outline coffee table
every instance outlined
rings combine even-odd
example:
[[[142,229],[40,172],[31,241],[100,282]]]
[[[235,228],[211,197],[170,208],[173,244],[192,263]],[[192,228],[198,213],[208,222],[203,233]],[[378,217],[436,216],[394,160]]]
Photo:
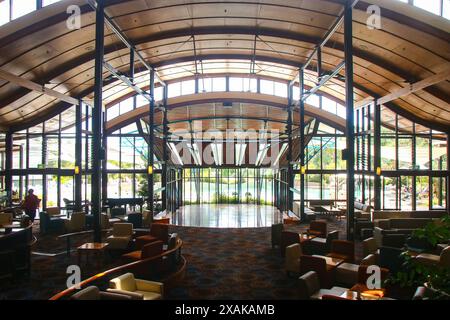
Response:
[[[94,255],[99,255],[99,254],[103,255],[103,259],[104,258],[105,248],[110,244],[106,243],[86,243],[77,248],[78,256],[78,265],[81,265],[81,257],[83,253],[85,254],[86,258],[86,264],[88,264],[89,258],[89,254],[91,253]]]

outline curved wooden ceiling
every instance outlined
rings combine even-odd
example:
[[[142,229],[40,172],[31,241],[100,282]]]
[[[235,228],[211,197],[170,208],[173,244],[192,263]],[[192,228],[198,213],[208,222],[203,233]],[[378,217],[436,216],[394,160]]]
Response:
[[[147,60],[156,67],[164,82],[195,74],[195,59],[202,60],[203,74],[249,73],[251,58],[256,59],[256,71],[258,75],[290,80],[338,16],[342,8],[343,0],[224,1],[184,0],[128,1],[106,0],[108,13]],[[381,0],[366,0],[358,3],[354,11],[354,60],[355,100],[360,101],[371,95],[382,96],[450,68],[450,22],[444,19],[400,2]],[[28,79],[74,97],[92,98],[93,81],[95,21],[94,13],[84,0],[71,0],[69,4],[79,4],[82,10],[82,29],[73,31],[66,28],[66,9],[68,1],[62,1],[0,27],[0,69]],[[20,125],[48,118],[64,109],[67,105],[54,99],[0,80],[0,122],[13,130]],[[446,132],[450,124],[450,85],[448,80],[397,99],[386,105],[401,114]],[[105,59],[116,68],[124,72],[129,69],[129,52],[112,32],[105,29]],[[340,28],[322,50],[323,70],[331,70],[343,59],[343,34]],[[105,104],[130,92],[118,82],[108,78],[105,70]],[[369,30],[366,25],[367,15],[366,10],[369,4],[378,4],[382,9],[382,30]],[[344,100],[343,81],[336,78],[321,90],[339,100]],[[307,84],[313,85],[316,79],[310,70]],[[143,72],[138,82],[145,87],[147,75]],[[194,55],[194,40],[197,49]],[[310,68],[315,68],[315,59]],[[138,72],[142,69],[137,65]]]

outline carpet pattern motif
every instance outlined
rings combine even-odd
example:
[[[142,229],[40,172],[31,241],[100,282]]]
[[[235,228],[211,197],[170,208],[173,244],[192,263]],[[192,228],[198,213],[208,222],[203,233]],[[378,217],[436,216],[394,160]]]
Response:
[[[271,244],[271,228],[229,229],[185,227],[171,226],[169,232],[177,232],[184,241],[182,252],[187,261],[187,268],[185,278],[174,288],[169,291],[166,298],[173,299],[298,299],[296,279],[288,277],[284,271],[284,259],[280,256],[278,248],[272,249]],[[67,266],[77,263],[77,253],[73,251],[69,258],[65,255],[51,256],[32,255],[32,271],[29,279],[23,279],[8,283],[3,283],[0,287],[0,299],[47,299],[66,288]],[[38,252],[61,252],[65,250],[65,241],[58,240],[53,236],[46,236],[42,237],[37,233],[39,240],[33,251]],[[118,262],[112,262],[98,269],[93,263],[88,265],[82,264],[82,279],[116,266]],[[345,221],[329,221],[329,230],[340,230],[340,238],[345,238]],[[287,230],[302,232],[306,231],[308,225],[285,226]],[[92,239],[90,235],[81,238],[72,244],[72,249]],[[361,244],[357,243],[356,251],[358,260],[361,256]]]

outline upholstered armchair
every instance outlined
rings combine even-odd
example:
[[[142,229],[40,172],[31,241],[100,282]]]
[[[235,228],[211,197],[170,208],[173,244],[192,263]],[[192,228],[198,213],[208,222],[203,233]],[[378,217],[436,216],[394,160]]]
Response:
[[[133,225],[130,223],[115,223],[113,227],[112,235],[107,238],[105,242],[109,243],[108,249],[119,249],[123,250],[128,249],[133,235]]]
[[[339,231],[336,230],[334,231],[329,232],[326,238],[317,237],[310,240],[307,244],[311,253],[320,255],[324,255],[328,254],[331,250],[331,244],[333,240],[337,240],[339,237]]]
[[[157,282],[138,279],[135,279],[133,273],[127,273],[119,277],[115,278],[110,281],[110,289],[108,289],[108,292],[128,295],[134,299],[153,300],[159,300],[163,299],[164,295],[164,287],[163,283]]]
[[[363,256],[365,257],[369,255],[370,254],[378,255],[379,253],[379,249],[378,244],[375,238],[371,237],[362,241],[363,245]]]
[[[90,286],[83,289],[72,295],[70,299],[73,300],[131,300],[132,298],[131,296],[127,295],[100,291],[98,287],[92,286]]]
[[[137,212],[133,213],[128,214],[127,219],[128,222],[133,224],[133,228],[142,228],[143,216],[141,213]]]
[[[298,275],[300,272],[300,258],[303,253],[302,254],[302,249],[300,244],[296,243],[286,247],[285,262],[285,269],[288,275],[292,273]]]
[[[299,279],[299,287],[300,299],[305,300],[311,299],[314,300],[318,300],[322,298],[322,296],[327,295],[340,296],[348,289],[344,288],[335,286],[330,289],[321,289],[321,283],[320,285],[319,275],[313,271],[309,271],[301,276]]]
[[[142,248],[145,244],[152,242],[158,241],[162,241],[165,244],[167,244],[169,236],[168,230],[170,226],[166,224],[152,223],[150,230],[150,234],[137,237],[136,240],[136,248],[138,249]]]
[[[300,243],[300,236],[298,233],[294,232],[287,231],[283,231],[281,235],[280,252],[281,256],[284,257],[286,252],[286,249],[289,245],[297,243]]]
[[[334,258],[342,259],[345,261],[343,262],[353,263],[355,259],[355,247],[353,242],[352,241],[342,240],[333,240],[331,244],[331,252],[326,256]]]
[[[6,226],[7,225],[11,225],[13,221],[13,214],[11,213],[0,213],[0,227]]]
[[[149,243],[143,246],[141,250],[134,251],[126,254],[122,255],[122,259],[127,263],[140,260],[150,258],[159,255],[163,252],[163,242],[161,241],[154,241],[156,242]]]
[[[450,246],[448,246],[442,250],[440,256],[436,255],[423,253],[416,256],[416,261],[424,265],[435,265],[447,268],[450,268]]]
[[[50,233],[55,232],[61,232],[64,228],[64,220],[59,217],[61,213],[61,211],[59,207],[49,207],[44,211],[40,212],[39,217],[40,215],[39,227],[42,234]]]
[[[323,220],[315,220],[310,222],[310,227],[307,231],[308,234],[313,235],[319,237],[326,238],[327,234],[327,222]]]
[[[142,217],[142,227],[147,228],[149,228],[153,222],[153,215],[151,211],[147,210],[143,210]]]
[[[304,255],[302,257],[301,255],[300,272],[302,275],[310,271],[316,272],[319,278],[320,282],[320,288],[330,288],[333,281],[333,277],[334,267],[329,266],[324,258],[314,256]]]
[[[64,223],[66,232],[69,233],[79,232],[85,230],[86,222],[86,214],[83,212],[73,212],[71,216],[70,220],[65,220]]]

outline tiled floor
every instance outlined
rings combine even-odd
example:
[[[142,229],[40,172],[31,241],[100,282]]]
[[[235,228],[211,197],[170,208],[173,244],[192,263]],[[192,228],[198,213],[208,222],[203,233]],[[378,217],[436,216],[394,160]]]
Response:
[[[268,227],[281,221],[282,217],[280,213],[275,207],[262,205],[244,204],[236,204],[232,205],[226,204],[204,204],[202,205],[189,205],[180,208],[177,213],[172,214],[171,219],[171,223],[180,226],[205,227],[214,228],[243,228]]]

